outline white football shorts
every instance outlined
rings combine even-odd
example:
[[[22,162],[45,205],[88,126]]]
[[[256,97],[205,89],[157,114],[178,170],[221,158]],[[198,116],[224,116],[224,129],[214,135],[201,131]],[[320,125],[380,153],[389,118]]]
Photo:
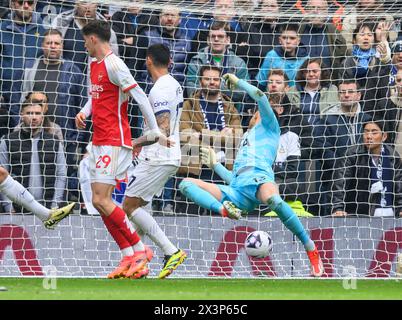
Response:
[[[126,190],[125,195],[129,197],[135,197],[140,198],[147,202],[151,202],[154,196],[160,196],[168,179],[172,177],[177,171],[179,167],[172,165],[150,165],[142,161],[140,161],[134,169],[128,178],[128,182]]]
[[[116,179],[121,180],[126,178],[127,170],[131,164],[133,159],[132,150],[124,147],[110,146],[96,146],[92,145],[89,149],[89,163],[91,183],[96,182],[108,184],[112,185],[116,185]]]

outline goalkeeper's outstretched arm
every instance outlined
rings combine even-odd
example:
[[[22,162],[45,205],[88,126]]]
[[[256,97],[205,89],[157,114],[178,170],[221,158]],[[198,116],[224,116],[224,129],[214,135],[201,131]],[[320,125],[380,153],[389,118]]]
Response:
[[[219,162],[216,159],[216,155],[213,149],[209,147],[201,147],[200,150],[202,163],[206,165],[211,169],[213,170],[229,185],[233,178],[233,176],[232,172],[225,167]]]
[[[261,90],[245,81],[246,80],[238,79],[234,74],[225,74],[223,77],[226,83],[226,86],[231,90],[235,89],[235,88],[246,91],[249,96],[255,101],[257,102],[258,106],[261,116],[261,121],[265,128],[270,128],[271,130],[275,129],[278,131],[280,130],[278,122],[274,112],[271,107],[267,97]]]

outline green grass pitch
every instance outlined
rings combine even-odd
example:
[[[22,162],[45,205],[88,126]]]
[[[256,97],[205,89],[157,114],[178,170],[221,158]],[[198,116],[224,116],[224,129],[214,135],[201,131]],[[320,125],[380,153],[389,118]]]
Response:
[[[136,300],[229,300],[310,299],[342,300],[365,299],[377,300],[382,299],[395,299],[402,300],[402,280],[357,280],[356,289],[344,289],[343,280],[320,280],[316,279],[296,280],[246,279],[171,279],[160,280],[151,278],[138,280],[120,279],[116,280],[100,279],[81,279],[61,278],[57,279],[55,290],[44,290],[42,278],[0,278],[0,287],[5,287],[8,291],[0,291],[0,300],[11,300],[15,299],[28,300],[36,299],[41,300],[106,300],[110,299],[119,300],[125,299]]]

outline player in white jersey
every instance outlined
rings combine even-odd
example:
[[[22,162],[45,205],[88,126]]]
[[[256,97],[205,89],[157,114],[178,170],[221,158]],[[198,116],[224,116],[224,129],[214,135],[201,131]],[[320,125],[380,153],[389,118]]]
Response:
[[[170,61],[170,53],[169,48],[162,44],[154,44],[147,49],[146,64],[149,73],[154,81],[154,85],[149,94],[149,100],[154,112],[159,128],[164,135],[176,143],[171,149],[158,144],[145,145],[139,139],[133,142],[133,146],[144,145],[139,156],[139,162],[129,178],[123,208],[130,219],[137,227],[137,232],[148,235],[151,240],[161,248],[165,255],[165,264],[158,278],[164,278],[171,274],[186,258],[186,254],[171,243],[154,219],[143,207],[153,200],[154,195],[160,195],[166,183],[177,171],[180,165],[181,157],[179,127],[183,101],[183,91],[180,85],[168,72],[168,68]],[[146,124],[144,130],[145,136],[149,129]],[[131,276],[128,271],[127,276]]]

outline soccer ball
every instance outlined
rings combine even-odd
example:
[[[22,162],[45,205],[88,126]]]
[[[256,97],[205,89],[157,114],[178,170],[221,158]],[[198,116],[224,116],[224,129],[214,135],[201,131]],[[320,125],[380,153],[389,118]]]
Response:
[[[268,256],[272,251],[272,247],[273,245],[271,236],[267,232],[263,231],[256,231],[249,233],[245,241],[245,248],[247,255],[258,258],[264,258]]]

